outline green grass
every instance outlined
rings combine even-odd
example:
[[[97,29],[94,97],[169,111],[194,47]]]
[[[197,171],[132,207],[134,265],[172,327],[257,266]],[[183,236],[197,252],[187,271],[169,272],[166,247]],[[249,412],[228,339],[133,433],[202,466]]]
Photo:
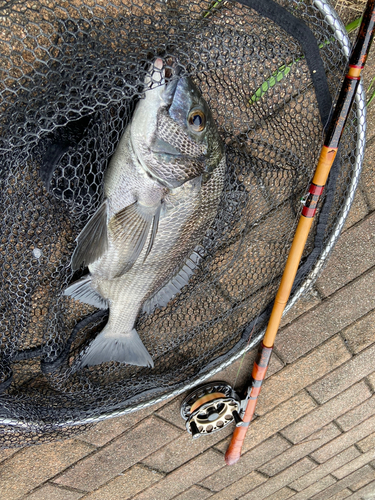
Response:
[[[226,2],[222,0],[218,0],[214,2],[203,15],[203,18],[205,18],[209,17],[218,6],[221,6]]]
[[[249,104],[253,104],[260,100],[269,89],[273,87],[285,77],[288,75],[292,68],[295,63],[305,58],[302,56],[290,63],[285,65],[280,66],[277,71],[276,71],[256,90],[254,94],[250,97]],[[346,30],[348,34],[358,28],[361,22],[362,18],[358,18],[350,23],[346,26]],[[330,43],[334,40],[333,38],[320,44],[318,48],[322,48]]]
[[[295,63],[303,59],[305,56],[301,56],[290,63],[282,65],[266,80],[261,85],[250,98],[249,104],[254,104],[262,98],[266,94],[269,89],[273,87],[287,76]],[[226,3],[225,0],[215,0],[203,15],[203,18],[207,18],[214,13],[217,8],[221,7]],[[348,34],[359,28],[362,18],[362,16],[349,23],[345,27]],[[368,89],[368,92],[372,92],[366,104],[368,107],[375,99],[375,76],[374,76]],[[320,44],[318,48],[322,48],[330,43],[334,40],[333,38]]]

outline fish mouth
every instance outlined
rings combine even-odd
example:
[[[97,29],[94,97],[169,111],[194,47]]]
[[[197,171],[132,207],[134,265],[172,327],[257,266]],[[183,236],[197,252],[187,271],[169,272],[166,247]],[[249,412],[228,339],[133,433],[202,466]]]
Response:
[[[167,83],[165,85],[162,97],[164,102],[166,106],[170,106],[172,103],[179,79],[180,78],[173,78],[175,79],[171,80]]]
[[[165,68],[164,75],[165,85],[162,97],[163,97],[163,100],[167,106],[171,106],[177,86],[180,79],[181,72],[183,68],[177,64],[173,64],[172,69]],[[170,73],[167,78],[167,71]]]

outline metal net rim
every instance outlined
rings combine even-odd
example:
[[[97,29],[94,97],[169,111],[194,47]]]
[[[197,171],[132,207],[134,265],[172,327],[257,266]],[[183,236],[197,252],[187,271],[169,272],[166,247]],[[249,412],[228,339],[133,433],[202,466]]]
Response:
[[[288,312],[302,295],[308,292],[316,280],[336,242],[342,229],[354,198],[362,167],[365,143],[366,121],[365,95],[361,82],[356,95],[357,115],[357,139],[355,161],[353,168],[353,176],[350,183],[347,196],[342,212],[335,225],[327,242],[321,252],[315,264],[288,302],[285,308],[284,315]],[[265,329],[264,327],[246,346],[232,355],[222,363],[218,362],[217,365],[201,376],[188,384],[185,383],[172,391],[144,402],[128,406],[126,408],[108,412],[78,420],[71,419],[53,425],[54,429],[92,424],[111,418],[125,415],[143,409],[179,395],[197,386],[226,368],[258,344],[264,335]],[[336,13],[327,0],[313,0],[312,4],[317,7],[324,19],[331,27],[337,40],[341,47],[344,55],[348,60],[350,52],[350,41],[343,25]],[[45,428],[45,424],[29,421],[25,423],[15,419],[5,418],[0,419],[0,425],[36,430]]]

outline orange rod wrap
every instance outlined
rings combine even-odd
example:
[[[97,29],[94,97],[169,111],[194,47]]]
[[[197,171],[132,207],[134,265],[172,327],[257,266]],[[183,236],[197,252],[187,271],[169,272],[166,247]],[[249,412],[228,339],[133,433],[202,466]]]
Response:
[[[225,462],[229,465],[233,465],[239,460],[244,439],[245,439],[247,428],[250,423],[254,413],[257,401],[261,388],[262,383],[266,375],[267,369],[271,358],[272,348],[267,347],[262,343],[258,352],[258,356],[254,363],[252,374],[252,380],[248,403],[246,409],[243,419],[243,425],[236,428],[233,434],[231,442],[225,455]]]

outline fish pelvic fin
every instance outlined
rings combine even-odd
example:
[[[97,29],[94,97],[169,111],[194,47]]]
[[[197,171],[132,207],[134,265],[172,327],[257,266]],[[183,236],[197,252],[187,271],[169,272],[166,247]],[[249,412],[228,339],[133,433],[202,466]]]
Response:
[[[107,212],[108,210],[107,201],[104,202],[95,213],[86,225],[77,238],[77,245],[72,257],[71,266],[74,271],[79,269],[82,265],[87,266],[99,259],[104,254],[108,247],[107,224]]]
[[[155,238],[155,237],[157,233],[162,205],[162,203],[161,202],[159,206],[157,209],[155,214],[153,218],[152,229],[151,235],[146,253],[144,260],[146,260],[147,256],[148,256],[152,249]]]
[[[138,258],[143,249],[150,231],[151,225],[153,225],[148,247],[146,253],[145,260],[151,251],[158,228],[160,213],[162,204],[161,203],[156,206],[148,207],[143,205],[136,201],[113,216],[109,223],[109,227],[116,241],[120,243],[128,246],[130,250],[126,259],[123,267],[116,277],[120,276],[130,270]]]
[[[197,246],[191,255],[186,260],[184,264],[177,274],[172,277],[168,282],[151,297],[144,302],[142,309],[143,313],[151,314],[157,307],[165,307],[172,298],[179,293],[184,286],[188,284],[189,280],[196,270],[202,258],[200,254],[202,251],[202,247]]]
[[[132,329],[128,334],[120,333],[116,335],[112,334],[106,327],[91,343],[86,349],[78,363],[80,367],[98,365],[105,362],[114,361],[139,366],[154,367],[153,360],[142,342],[136,330]]]
[[[73,297],[73,298],[82,302],[93,306],[100,309],[108,309],[109,305],[109,301],[105,299],[92,287],[91,276],[85,276],[71,285],[64,291],[64,295]]]

